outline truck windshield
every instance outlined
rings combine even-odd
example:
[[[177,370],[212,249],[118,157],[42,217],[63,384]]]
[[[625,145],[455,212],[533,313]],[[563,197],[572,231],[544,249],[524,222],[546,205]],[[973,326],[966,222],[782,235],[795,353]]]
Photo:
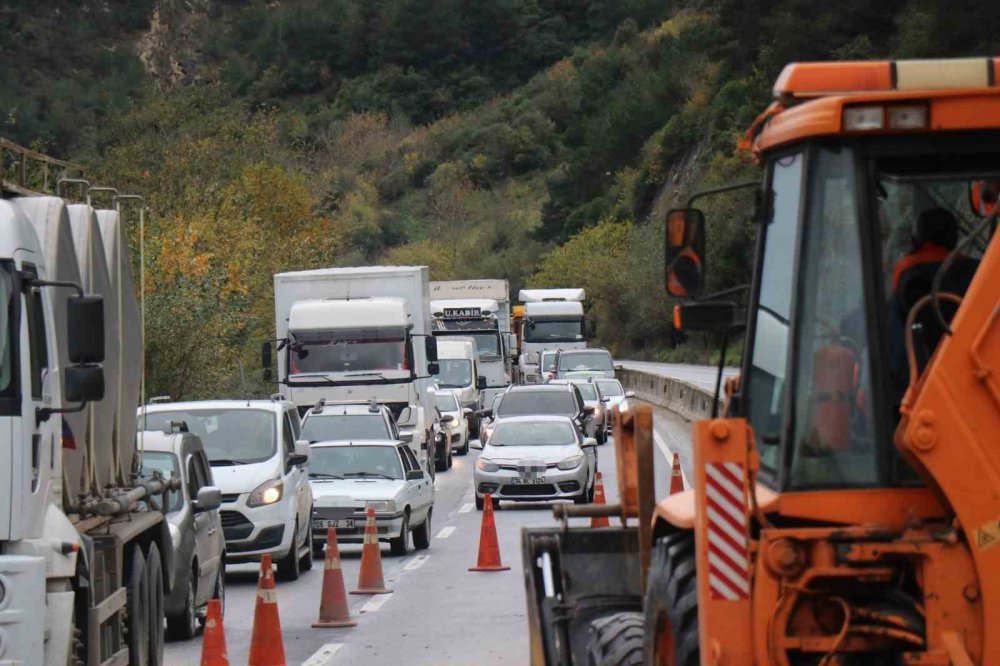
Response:
[[[333,331],[303,331],[290,333],[289,374],[295,375],[373,371],[379,372],[409,370],[408,357],[406,350],[407,338],[403,328],[369,328]]]
[[[530,320],[525,327],[525,342],[575,342],[584,340],[582,319],[574,319],[570,320]]]
[[[577,443],[576,434],[572,425],[568,422],[556,421],[552,422],[541,421],[537,422],[518,422],[498,423],[489,440],[489,446],[563,446]]]
[[[472,384],[472,365],[470,360],[466,359],[439,359],[440,370],[435,379],[439,386],[443,388],[462,388]]]
[[[0,267],[0,399],[5,404],[0,406],[0,410],[6,410],[6,399],[16,398],[15,366],[12,346],[15,336],[13,331],[15,299],[10,263],[2,263]]]
[[[311,442],[362,439],[376,440],[387,439],[393,439],[385,418],[380,412],[373,414],[356,414],[308,416],[303,423],[301,437]]]
[[[614,369],[611,357],[607,352],[580,352],[578,353],[566,353],[559,355],[557,360],[558,364],[558,370],[565,371],[575,371],[598,370],[605,371]]]
[[[170,452],[152,451],[146,451],[142,458],[142,467],[139,478],[151,479],[157,471],[167,480],[180,475],[176,456]],[[169,513],[182,509],[182,497],[181,490],[174,490],[168,491],[166,509]],[[156,510],[162,510],[161,496],[156,495],[151,498],[151,503]]]
[[[276,452],[275,413],[258,409],[232,409],[194,409],[148,412],[145,417],[147,430],[170,430],[170,421],[183,421],[191,432],[201,439],[208,458],[213,465],[245,464],[269,460]],[[142,428],[142,414],[139,419]]]
[[[334,475],[347,478],[386,477],[396,480],[404,478],[398,452],[393,446],[352,446],[319,446],[312,448],[309,469],[310,476]]]

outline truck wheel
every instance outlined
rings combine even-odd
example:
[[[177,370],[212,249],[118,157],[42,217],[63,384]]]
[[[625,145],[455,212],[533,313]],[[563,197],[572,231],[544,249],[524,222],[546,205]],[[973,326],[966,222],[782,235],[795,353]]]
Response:
[[[184,607],[178,614],[167,618],[168,635],[171,640],[190,640],[196,635],[198,626],[197,617],[196,583],[197,579],[197,570],[192,568],[185,593]]]
[[[423,550],[429,548],[431,538],[432,520],[432,510],[428,509],[427,516],[424,523],[414,528],[412,534],[414,547],[418,550]]]
[[[150,633],[149,628],[149,597],[145,572],[145,562],[141,550],[138,546],[134,546],[126,585],[126,602],[129,661],[130,666],[149,666]]]
[[[149,601],[150,642],[149,653],[149,666],[159,666],[163,665],[164,643],[164,636],[165,602],[164,598],[161,556],[157,544],[152,542],[146,559],[145,576],[146,576]]]
[[[698,666],[701,662],[700,657],[697,600],[697,582],[694,537],[691,531],[679,531],[658,539],[653,548],[645,601],[645,624],[647,628],[644,649],[649,656],[647,663],[657,666]]]
[[[297,535],[299,531],[299,524],[297,518],[294,525],[292,541],[288,553],[277,562],[277,574],[280,579],[286,581],[294,581],[298,579],[301,573],[299,551],[296,542]]]
[[[643,666],[643,617],[641,612],[621,612],[593,620],[590,625],[587,647],[587,666]]]
[[[305,555],[300,558],[300,571],[310,571],[313,567],[313,552],[314,547],[312,529],[311,523],[307,529],[307,533],[303,548],[308,548]],[[310,517],[312,514],[312,507],[310,510]]]
[[[390,539],[390,544],[391,554],[395,556],[405,556],[409,550],[409,515],[407,512],[403,518],[401,529],[399,537]]]

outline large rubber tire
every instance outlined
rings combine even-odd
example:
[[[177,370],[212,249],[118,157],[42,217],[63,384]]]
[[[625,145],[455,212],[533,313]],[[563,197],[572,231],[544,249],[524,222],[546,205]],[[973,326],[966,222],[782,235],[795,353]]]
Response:
[[[295,581],[300,577],[301,571],[301,563],[299,555],[299,548],[296,542],[299,529],[299,524],[297,518],[294,524],[293,538],[288,553],[277,562],[277,574],[280,579],[284,581]]]
[[[626,611],[599,618],[591,622],[587,647],[587,666],[643,666],[643,638],[644,628],[642,612]]]
[[[409,551],[409,514],[404,514],[400,537],[390,538],[390,551],[393,556],[405,556]]]
[[[646,630],[644,651],[647,656],[646,663],[655,666],[699,666],[700,660],[697,596],[697,579],[694,536],[691,531],[678,531],[657,540],[653,547],[645,601],[645,622]]]
[[[434,461],[434,467],[436,472],[443,472],[448,470],[448,449],[450,449],[450,444],[445,444],[439,448],[436,447]]]
[[[302,548],[308,547],[308,551],[300,559],[300,571],[310,571],[313,567],[313,559],[314,545],[312,528],[311,523],[307,529],[304,543]],[[312,516],[313,511],[311,507],[310,512],[310,516]]]
[[[164,662],[165,600],[164,596],[163,581],[162,561],[159,549],[156,543],[151,543],[146,559],[145,576],[146,576],[149,602],[149,666],[161,666]]]
[[[126,585],[126,602],[129,662],[130,666],[149,666],[150,631],[149,622],[149,597],[145,572],[145,560],[139,547],[134,545]]]
[[[466,441],[462,447],[457,451],[458,455],[463,456],[467,455],[469,453],[470,447],[471,434],[467,433]]]
[[[428,508],[428,513],[426,519],[422,524],[414,528],[412,532],[413,543],[415,550],[424,550],[429,548],[431,538],[432,522],[432,510]]]
[[[192,566],[186,591],[184,608],[177,614],[167,618],[168,637],[172,640],[189,640],[195,637],[198,628],[197,615],[197,570]]]

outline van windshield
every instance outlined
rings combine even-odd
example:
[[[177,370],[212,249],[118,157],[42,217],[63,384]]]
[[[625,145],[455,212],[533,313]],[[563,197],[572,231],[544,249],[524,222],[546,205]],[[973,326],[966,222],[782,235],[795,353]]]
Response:
[[[194,409],[148,412],[145,417],[145,429],[170,431],[170,421],[183,421],[190,432],[198,436],[202,441],[206,453],[213,466],[260,462],[270,459],[276,452],[276,436],[275,413],[258,409],[231,409]],[[143,416],[139,415],[139,428],[143,427]]]
[[[443,388],[463,388],[472,384],[472,365],[470,360],[466,359],[439,359],[439,372],[435,379],[439,386]]]
[[[403,328],[387,327],[330,331],[302,331],[290,333],[289,357],[289,375],[298,375],[332,373],[346,373],[370,371],[381,372],[398,370],[409,371],[406,349],[407,339]]]

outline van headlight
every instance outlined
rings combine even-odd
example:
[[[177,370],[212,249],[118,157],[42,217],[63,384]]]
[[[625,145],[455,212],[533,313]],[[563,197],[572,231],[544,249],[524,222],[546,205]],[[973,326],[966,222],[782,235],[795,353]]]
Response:
[[[492,461],[486,459],[480,458],[477,462],[477,468],[484,472],[497,472],[500,468],[498,464]]]
[[[560,470],[570,470],[575,469],[581,465],[584,459],[584,456],[580,454],[576,454],[559,462],[556,467]]]
[[[396,513],[396,506],[394,500],[383,500],[381,501],[368,501],[366,504],[366,509],[369,508],[373,509],[377,513]]]
[[[261,484],[250,494],[247,503],[247,507],[258,507],[273,504],[281,500],[283,495],[283,482],[279,479],[272,479]]]

